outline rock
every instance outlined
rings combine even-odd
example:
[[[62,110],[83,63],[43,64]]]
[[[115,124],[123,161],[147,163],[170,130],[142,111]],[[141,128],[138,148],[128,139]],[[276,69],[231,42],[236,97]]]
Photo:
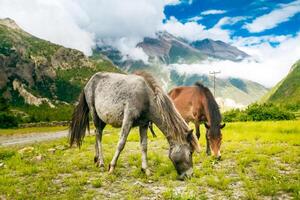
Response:
[[[42,155],[39,155],[35,157],[35,160],[40,161],[44,158],[43,157]]]
[[[4,167],[5,166],[4,163],[1,162],[0,164],[0,168]]]
[[[145,187],[147,186],[143,183],[139,181],[137,181],[132,185],[139,185],[143,187]]]
[[[33,151],[34,149],[35,148],[30,146],[28,147],[24,147],[24,148],[19,150],[18,153],[22,154],[25,153],[29,153]]]

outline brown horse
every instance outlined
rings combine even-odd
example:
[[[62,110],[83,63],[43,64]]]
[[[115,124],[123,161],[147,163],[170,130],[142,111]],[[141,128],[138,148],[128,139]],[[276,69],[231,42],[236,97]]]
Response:
[[[207,155],[210,155],[212,150],[214,156],[215,156],[219,159],[221,158],[220,149],[222,137],[221,130],[226,124],[221,124],[222,117],[221,116],[218,105],[209,89],[197,81],[194,86],[185,86],[177,87],[173,89],[169,92],[169,95],[173,101],[177,109],[187,123],[192,122],[195,124],[196,133],[198,140],[200,137],[200,130],[199,128],[200,122],[205,122],[206,132],[206,151]]]

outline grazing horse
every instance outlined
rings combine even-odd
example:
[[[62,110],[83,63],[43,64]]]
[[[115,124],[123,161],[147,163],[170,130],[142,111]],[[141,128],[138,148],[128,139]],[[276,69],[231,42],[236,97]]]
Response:
[[[200,122],[205,122],[206,132],[206,151],[207,155],[211,155],[211,150],[213,151],[213,155],[219,159],[221,158],[220,149],[222,137],[221,130],[226,125],[221,123],[222,118],[221,116],[218,105],[209,89],[197,81],[194,86],[185,86],[177,87],[171,90],[168,94],[174,102],[175,106],[181,115],[187,123],[192,122],[195,124],[196,133],[198,140],[200,137],[200,130],[199,128]]]
[[[140,143],[142,154],[142,169],[148,176],[150,173],[147,162],[147,134],[148,124],[153,122],[160,129],[167,139],[170,146],[169,151],[169,157],[175,167],[180,179],[191,175],[193,171],[192,153],[195,151],[199,152],[199,146],[197,139],[189,128],[187,124],[178,112],[168,95],[164,93],[161,88],[150,74],[143,72],[139,72],[135,74],[127,75],[115,73],[99,73],[93,75],[84,88],[80,96],[78,105],[75,108],[70,126],[69,138],[71,147],[74,142],[80,147],[84,138],[86,130],[89,124],[89,112],[91,112],[96,129],[95,162],[98,166],[103,167],[104,163],[102,151],[102,133],[107,123],[115,127],[121,127],[120,136],[117,148],[109,166],[109,173],[113,172],[120,154],[124,147],[131,128],[137,126],[139,127],[140,139]]]

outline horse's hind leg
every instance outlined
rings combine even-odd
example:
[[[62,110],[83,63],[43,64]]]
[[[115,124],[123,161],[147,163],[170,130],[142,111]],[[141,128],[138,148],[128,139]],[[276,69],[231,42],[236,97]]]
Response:
[[[139,127],[140,139],[140,144],[142,155],[142,170],[148,177],[150,174],[150,170],[148,169],[147,156],[147,133],[148,125],[143,125],[145,126],[141,126]]]
[[[93,119],[96,130],[95,128],[95,139],[96,137],[95,149],[96,155],[95,153],[94,161],[98,167],[104,167],[104,162],[102,148],[102,137],[103,129],[105,128],[106,124],[100,119],[95,111],[93,113]]]
[[[113,158],[109,166],[109,173],[113,173],[115,167],[118,159],[121,152],[124,148],[128,135],[132,126],[133,122],[131,119],[129,119],[128,115],[124,115],[124,117],[122,125],[121,132],[119,140],[118,145]]]

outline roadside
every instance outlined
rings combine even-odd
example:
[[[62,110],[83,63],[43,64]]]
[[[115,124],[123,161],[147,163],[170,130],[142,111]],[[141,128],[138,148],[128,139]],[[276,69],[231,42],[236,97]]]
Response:
[[[24,134],[16,135],[12,135],[0,136],[0,146],[6,146],[22,144],[26,144],[44,141],[48,140],[52,140],[64,137],[67,137],[68,131],[66,130],[62,131],[52,132],[34,133]]]
[[[39,132],[35,132],[24,134],[20,134],[6,135],[0,136],[0,147],[3,146],[7,146],[25,144],[29,144],[38,142],[47,141],[53,140],[61,138],[66,137],[68,136],[68,132],[67,127],[61,127],[65,129],[64,130],[58,131]],[[94,131],[95,130],[90,130],[90,134],[92,134]]]
[[[9,136],[13,137],[17,137],[21,135],[27,134],[37,134],[54,132],[63,131],[68,129],[68,126],[44,126],[42,127],[34,127],[16,128],[4,129],[0,129],[0,137],[9,137]]]

